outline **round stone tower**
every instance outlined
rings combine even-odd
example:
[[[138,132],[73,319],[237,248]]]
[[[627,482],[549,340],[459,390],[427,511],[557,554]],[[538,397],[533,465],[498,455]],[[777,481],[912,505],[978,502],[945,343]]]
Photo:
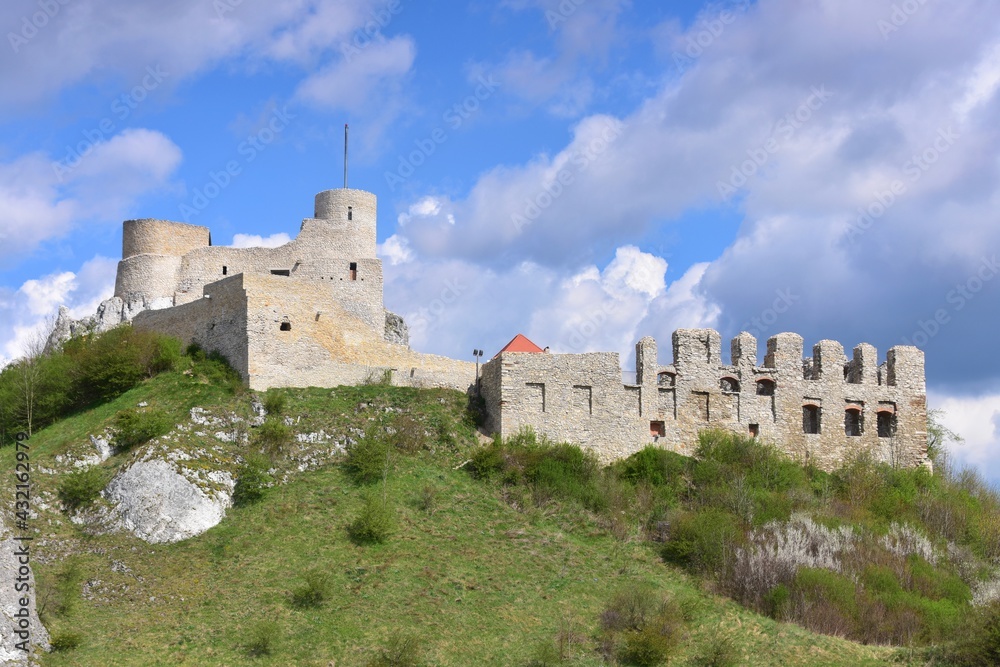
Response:
[[[173,305],[174,295],[177,288],[178,274],[184,255],[198,248],[208,247],[211,242],[208,228],[200,226],[155,219],[126,220],[123,225],[123,253],[117,271],[115,295],[129,304],[142,303],[147,307],[160,308]]]
[[[365,259],[374,259],[376,255],[376,234],[377,198],[373,193],[356,189],[334,189],[318,193],[315,197],[315,218],[304,222],[302,230],[305,236],[311,236],[313,232],[318,232],[327,239],[335,240],[337,256]]]

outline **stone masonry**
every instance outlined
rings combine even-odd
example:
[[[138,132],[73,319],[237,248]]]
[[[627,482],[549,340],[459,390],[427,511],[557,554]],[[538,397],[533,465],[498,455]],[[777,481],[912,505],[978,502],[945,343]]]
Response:
[[[656,340],[646,337],[637,344],[635,382],[623,383],[617,353],[562,354],[502,352],[482,367],[481,392],[486,402],[491,429],[506,437],[528,427],[556,441],[575,442],[595,452],[603,462],[624,457],[651,443],[691,455],[700,429],[715,427],[775,442],[794,459],[826,469],[834,468],[853,453],[869,450],[877,458],[906,466],[927,465],[926,436],[926,406],[923,353],[915,347],[897,346],[889,350],[886,361],[878,366],[875,347],[859,344],[848,361],[839,342],[824,340],[814,346],[812,358],[803,359],[803,339],[795,333],[781,333],[769,339],[763,365],[757,364],[757,341],[746,332],[732,340],[730,365],[721,361],[721,337],[715,330],[679,330],[673,334],[673,364],[658,365]]]
[[[315,217],[304,220],[297,238],[279,248],[237,248],[212,246],[210,232],[206,227],[168,221],[147,219],[126,221],[123,226],[123,257],[118,267],[115,295],[108,307],[132,314],[132,326],[171,335],[225,355],[251,388],[260,390],[278,386],[335,386],[389,378],[396,385],[455,388],[465,392],[475,381],[475,364],[411,351],[404,320],[384,308],[382,263],[376,256],[376,196],[353,188],[324,191],[315,197]]]
[[[898,465],[928,465],[923,352],[907,345],[891,348],[880,366],[873,346],[859,344],[848,361],[839,342],[823,341],[814,346],[812,357],[803,360],[803,338],[787,332],[768,339],[763,366],[757,363],[757,341],[747,332],[732,340],[730,365],[722,363],[720,334],[712,330],[681,330],[673,333],[673,363],[659,366],[656,340],[646,337],[637,344],[634,382],[623,382],[618,353],[558,354],[503,351],[482,367],[480,390],[485,401],[489,428],[506,437],[528,427],[554,440],[579,443],[607,461],[629,455],[651,442],[690,455],[700,429],[716,427],[773,441],[798,460],[831,469],[853,452],[867,450]],[[369,192],[340,188],[316,194],[314,217],[303,220],[298,238],[278,248],[213,247],[207,227],[150,219],[125,221],[123,229],[123,260],[119,263],[115,294],[86,325],[100,328],[131,319],[134,327],[172,335],[224,354],[252,389],[288,386],[335,386],[388,378],[395,385],[471,389],[475,381],[475,364],[411,351],[404,320],[384,308],[382,264],[376,255],[376,196]],[[72,333],[72,325],[61,320],[62,338]]]

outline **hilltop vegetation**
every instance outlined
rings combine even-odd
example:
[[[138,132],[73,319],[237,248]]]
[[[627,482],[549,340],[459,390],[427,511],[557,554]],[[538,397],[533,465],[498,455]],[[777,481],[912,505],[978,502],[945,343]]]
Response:
[[[940,454],[936,472],[894,469],[861,456],[833,474],[799,466],[763,443],[718,432],[703,432],[694,459],[651,447],[606,468],[576,446],[547,442],[527,432],[506,441],[479,442],[476,407],[458,392],[372,386],[274,390],[259,395],[244,389],[220,359],[159,339],[134,341],[121,331],[109,340],[95,336],[62,353],[81,359],[120,346],[129,351],[129,379],[99,395],[82,393],[83,370],[66,371],[56,387],[69,415],[35,410],[32,460],[36,502],[38,604],[57,650],[41,658],[44,665],[262,664],[336,665],[585,665],[618,664],[737,665],[994,664],[1000,645],[1000,609],[992,580],[1000,553],[1000,498],[972,472],[953,470]],[[234,476],[233,506],[218,527],[176,544],[149,545],[127,533],[102,531],[80,520],[108,501],[99,495],[110,479],[141,458],[162,451],[188,466],[214,466]],[[109,433],[116,452],[104,462],[78,466],[93,434]],[[11,449],[3,448],[0,459],[11,465]],[[39,404],[54,404],[42,390]]]

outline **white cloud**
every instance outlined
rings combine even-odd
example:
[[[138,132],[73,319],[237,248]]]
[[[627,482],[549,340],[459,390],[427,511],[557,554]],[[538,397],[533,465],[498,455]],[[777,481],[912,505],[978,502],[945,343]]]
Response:
[[[275,248],[289,243],[291,239],[287,233],[276,233],[266,237],[259,235],[254,235],[238,233],[234,235],[231,246],[237,248],[247,248],[256,247]]]
[[[0,260],[26,256],[46,240],[63,237],[85,222],[119,222],[139,197],[164,186],[181,161],[181,150],[162,133],[144,129],[131,129],[93,144],[73,163],[65,162],[62,155],[55,161],[38,152],[21,156],[0,166]]]
[[[410,248],[406,239],[397,235],[392,235],[382,244],[378,244],[377,251],[378,256],[388,261],[392,265],[396,265],[409,262],[414,258],[414,254]]]
[[[943,393],[931,391],[929,395],[929,405],[933,408],[941,410],[941,423],[960,436],[964,438],[964,442],[950,447],[949,452],[961,463],[977,466],[985,476],[995,483],[1000,482],[1000,460],[997,456],[1000,446],[1000,393],[989,393],[978,396],[953,396]]]
[[[0,333],[0,367],[25,354],[28,345],[40,336],[46,338],[58,312],[59,305],[67,305],[73,318],[81,318],[94,314],[99,303],[113,295],[117,261],[101,256],[96,256],[83,264],[76,272],[62,271],[26,281],[16,290],[7,289],[0,292],[0,320],[8,324]]]

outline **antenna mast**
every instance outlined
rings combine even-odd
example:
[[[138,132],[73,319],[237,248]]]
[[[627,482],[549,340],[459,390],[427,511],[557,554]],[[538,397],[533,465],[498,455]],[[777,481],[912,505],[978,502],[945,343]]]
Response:
[[[345,128],[344,141],[345,145],[344,150],[344,189],[348,189],[348,131],[349,129],[348,124],[345,123]]]

